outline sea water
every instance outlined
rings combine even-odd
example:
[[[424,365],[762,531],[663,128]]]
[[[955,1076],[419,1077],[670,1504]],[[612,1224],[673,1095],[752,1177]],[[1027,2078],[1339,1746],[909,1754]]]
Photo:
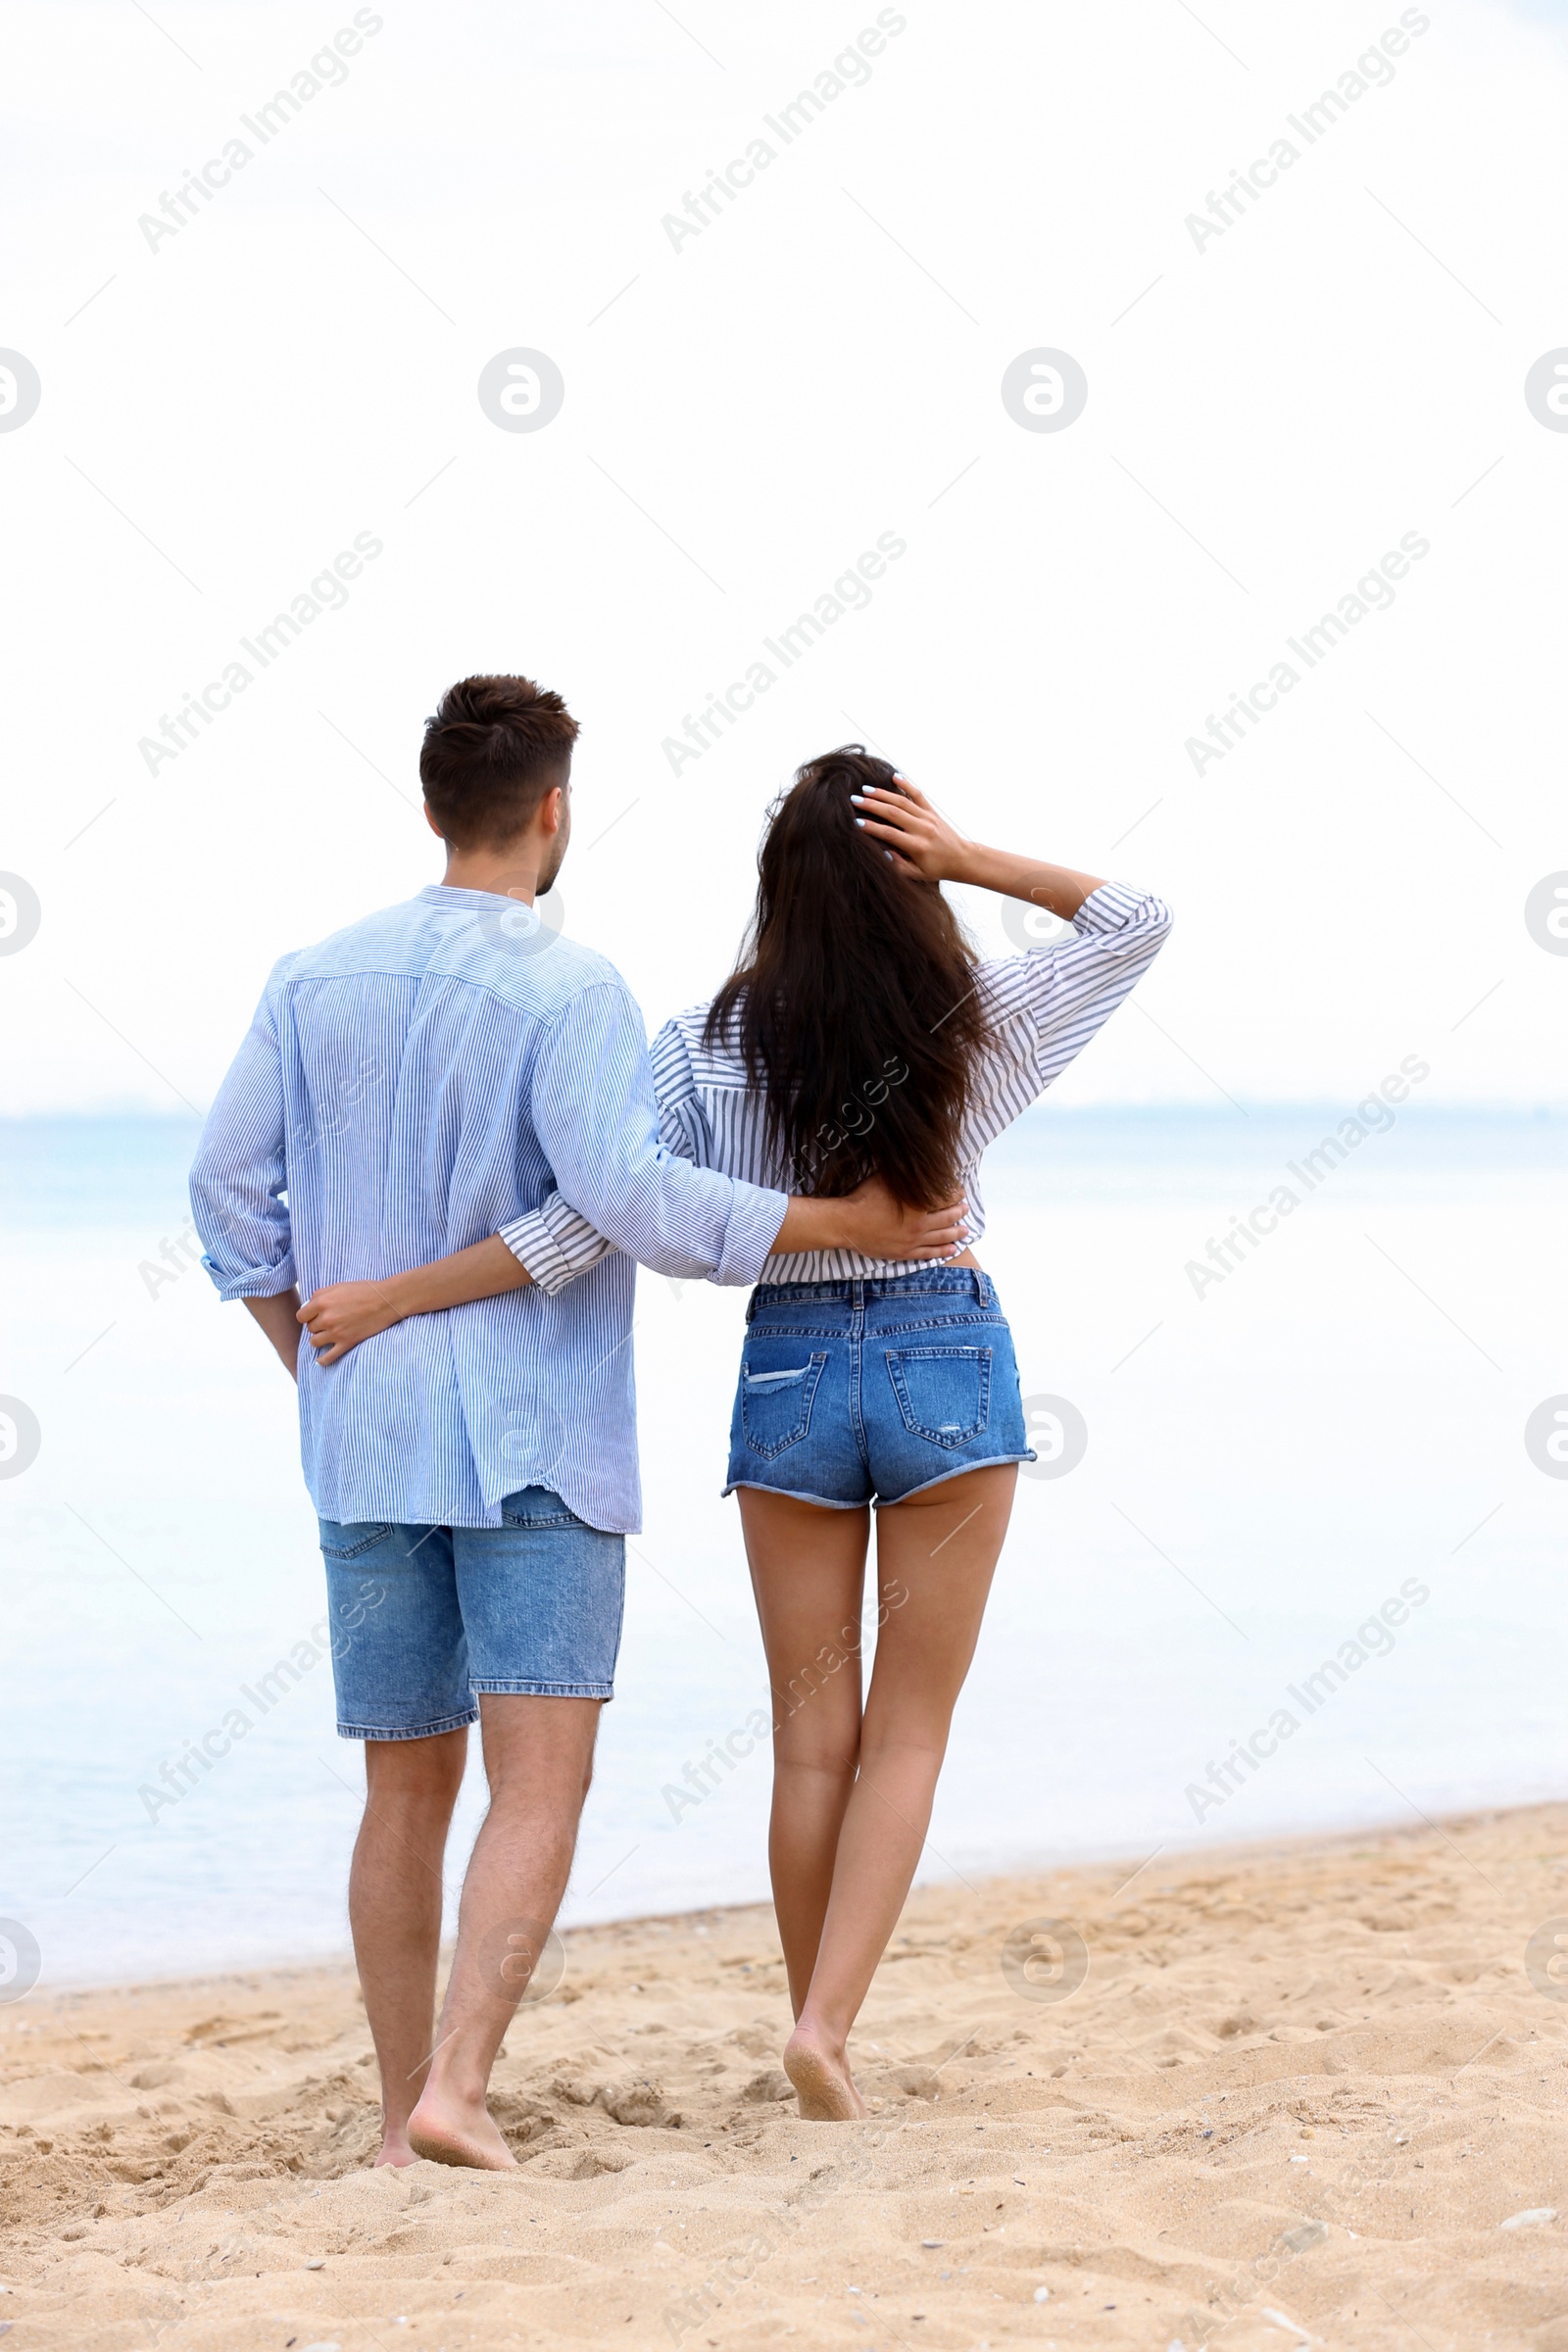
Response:
[[[1565,1115],[1448,1113],[1413,1102],[1343,1157],[1305,1158],[1346,1113],[1325,1105],[1030,1113],[987,1158],[984,1259],[1009,1315],[1043,1462],[1023,1478],[975,1662],[957,1712],[921,1875],[957,1884],[1066,1858],[1221,1851],[1227,1841],[1428,1816],[1562,1794],[1567,1464],[1525,1437],[1531,1414],[1568,1387],[1563,1319]],[[38,1940],[44,1984],[172,1975],[343,1951],[346,1865],[363,1799],[362,1750],[335,1738],[329,1661],[278,1674],[324,1611],[315,1518],[299,1478],[293,1389],[243,1309],[221,1305],[189,1250],[184,1180],[196,1130],[186,1120],[14,1120],[3,1129],[8,1314],[0,1385],[38,1417],[37,1459],[1,1482],[6,1830],[0,1856],[0,1911]],[[768,1757],[748,1727],[770,1705],[733,1503],[719,1499],[745,1294],[641,1274],[636,1337],[647,1522],[629,1546],[625,1637],[564,1920],[641,1915],[764,1897]],[[252,1727],[173,1799],[163,1772],[239,1709]],[[450,1854],[451,1897],[483,1802],[474,1755]]]

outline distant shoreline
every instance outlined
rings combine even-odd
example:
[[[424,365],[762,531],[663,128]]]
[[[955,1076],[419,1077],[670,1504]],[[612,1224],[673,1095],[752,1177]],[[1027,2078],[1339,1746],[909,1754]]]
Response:
[[[354,1960],[346,1937],[340,1951],[280,1957],[139,1979],[94,1978],[40,1984],[15,2016],[47,2003],[79,2003],[101,1998],[173,1997],[224,1986],[353,1978]],[[1416,1833],[1407,1815],[1390,1815],[1349,1827],[1226,1837],[1218,1830],[1202,1844],[1170,1843],[1156,1848],[1160,1871],[1236,1870],[1306,1855],[1329,1856],[1341,1849]],[[964,1877],[917,1879],[909,1904],[956,1894],[967,1884],[993,1893],[1013,1885],[1060,1877],[1078,1879],[1150,1869],[1150,1858],[1131,1850],[1071,1853]],[[561,1927],[564,1943],[649,1931],[685,1932],[755,1918],[772,1935],[770,1901],[758,1899],[612,1916]],[[1513,1804],[1471,1807],[1434,1816],[1429,1827],[1449,1838],[1468,1828],[1494,1825],[1568,1807],[1567,1792],[1563,1798],[1536,1798]],[[443,1967],[451,1955],[452,1937],[443,1940]]]

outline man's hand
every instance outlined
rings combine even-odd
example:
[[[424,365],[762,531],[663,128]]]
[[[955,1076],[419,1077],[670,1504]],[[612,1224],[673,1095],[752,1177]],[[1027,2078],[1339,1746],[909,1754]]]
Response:
[[[904,1261],[952,1258],[963,1250],[967,1242],[966,1201],[961,1196],[938,1210],[911,1209],[899,1203],[879,1177],[870,1177],[848,1196],[794,1196],[789,1199],[786,1214],[771,1245],[771,1255],[788,1255],[845,1249],[878,1259]]]
[[[898,1201],[880,1177],[871,1177],[832,1205],[845,1214],[851,1237],[843,1245],[868,1257],[893,1261],[953,1258],[963,1250],[967,1244],[966,1200],[960,1195],[952,1202],[935,1210],[913,1209]]]
[[[967,1244],[966,1200],[960,1195],[953,1201],[934,1210],[914,1209],[898,1201],[880,1177],[873,1176],[832,1205],[843,1212],[851,1237],[842,1245],[869,1257],[893,1261],[951,1258],[961,1251]]]

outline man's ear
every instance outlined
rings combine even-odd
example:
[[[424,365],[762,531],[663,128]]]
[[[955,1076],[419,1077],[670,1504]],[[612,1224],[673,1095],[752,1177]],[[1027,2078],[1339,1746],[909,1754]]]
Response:
[[[437,819],[426,800],[423,804],[423,812],[427,823],[432,832],[439,838],[444,839]]]
[[[564,788],[559,785],[550,790],[544,797],[539,809],[539,820],[542,832],[552,836],[560,830],[564,798]]]

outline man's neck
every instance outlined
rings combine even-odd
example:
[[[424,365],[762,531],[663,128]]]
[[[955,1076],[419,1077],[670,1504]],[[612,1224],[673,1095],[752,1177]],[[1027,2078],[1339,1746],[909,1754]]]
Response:
[[[535,899],[541,858],[537,844],[518,843],[502,852],[476,850],[464,852],[449,848],[446,870],[441,885],[505,896],[531,906]]]

